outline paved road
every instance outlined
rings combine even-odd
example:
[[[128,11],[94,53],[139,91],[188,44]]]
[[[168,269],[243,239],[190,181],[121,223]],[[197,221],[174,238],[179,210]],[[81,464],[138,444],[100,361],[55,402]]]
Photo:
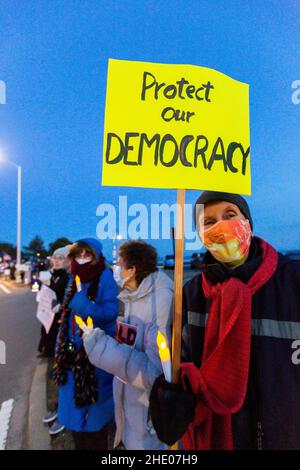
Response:
[[[35,317],[36,309],[35,295],[28,288],[12,286],[11,284],[0,281],[0,339],[3,351],[3,341],[6,349],[6,364],[2,365],[3,360],[0,356],[0,407],[3,402],[13,399],[13,407],[6,446],[7,449],[18,449],[26,447],[26,423],[28,407],[28,399],[31,383],[36,362],[36,352],[39,335],[39,324]],[[0,435],[1,433],[1,412],[0,414]],[[2,426],[4,419],[2,414]]]

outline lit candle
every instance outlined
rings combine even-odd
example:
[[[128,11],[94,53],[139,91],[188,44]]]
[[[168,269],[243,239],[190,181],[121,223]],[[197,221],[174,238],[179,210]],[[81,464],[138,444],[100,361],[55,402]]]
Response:
[[[39,286],[38,282],[34,282],[34,284],[32,286],[32,292],[39,292]]]
[[[170,383],[172,382],[171,356],[169,348],[168,348],[166,339],[163,334],[159,331],[158,330],[157,339],[157,343],[159,351],[159,356],[161,361],[164,374],[165,378],[166,381]]]
[[[81,287],[81,283],[80,278],[77,274],[75,277],[76,286],[77,288],[77,292],[80,292],[82,290]]]
[[[75,315],[75,320],[77,324],[80,328],[85,334],[89,334],[93,329],[93,321],[91,317],[89,316],[88,315],[87,322],[86,324],[81,317],[77,315]]]

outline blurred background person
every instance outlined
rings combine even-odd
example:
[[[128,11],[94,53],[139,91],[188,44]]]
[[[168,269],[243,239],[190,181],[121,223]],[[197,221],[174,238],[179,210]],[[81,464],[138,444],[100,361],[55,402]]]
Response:
[[[48,376],[50,381],[52,378],[52,373],[54,358],[55,346],[60,323],[61,314],[62,312],[61,307],[67,285],[70,279],[70,262],[67,256],[69,248],[73,245],[68,245],[54,251],[50,261],[51,265],[51,274],[50,283],[48,287],[54,291],[56,295],[56,300],[52,310],[55,315],[49,332],[47,333],[44,326],[41,327],[41,336],[38,348],[40,353],[37,357],[46,357],[49,361]],[[51,408],[43,418],[43,423],[51,425],[49,432],[53,435],[57,434],[65,428],[59,422],[57,418],[57,398],[54,398],[54,402],[51,404]]]
[[[63,300],[66,287],[70,278],[69,271],[70,267],[70,263],[67,257],[68,251],[71,245],[69,245],[55,250],[51,258],[51,275],[49,287],[55,292],[57,298],[57,302],[53,307],[53,311],[56,313],[50,330],[47,335],[44,325],[41,328],[41,338],[38,347],[38,351],[40,352],[39,357],[54,357],[55,345],[59,326],[60,314],[59,310]]]

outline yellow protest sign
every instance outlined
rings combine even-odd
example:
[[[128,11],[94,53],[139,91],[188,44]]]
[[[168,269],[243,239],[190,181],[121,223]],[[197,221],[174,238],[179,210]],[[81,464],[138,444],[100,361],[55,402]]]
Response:
[[[249,111],[249,86],[213,69],[190,65],[175,65],[117,60],[110,59],[108,69],[103,154],[102,185],[161,188],[213,190],[247,194],[251,193]]]

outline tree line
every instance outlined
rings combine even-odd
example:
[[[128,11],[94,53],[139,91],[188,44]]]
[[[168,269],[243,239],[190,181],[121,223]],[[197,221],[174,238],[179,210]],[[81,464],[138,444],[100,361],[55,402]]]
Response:
[[[49,244],[47,249],[43,240],[38,234],[30,241],[29,245],[22,248],[22,260],[38,259],[37,258],[43,259],[51,255],[57,249],[73,243],[68,238],[64,237],[57,238],[56,240]],[[16,246],[11,243],[7,242],[0,242],[0,256],[5,253],[9,255],[14,259],[16,259]]]

